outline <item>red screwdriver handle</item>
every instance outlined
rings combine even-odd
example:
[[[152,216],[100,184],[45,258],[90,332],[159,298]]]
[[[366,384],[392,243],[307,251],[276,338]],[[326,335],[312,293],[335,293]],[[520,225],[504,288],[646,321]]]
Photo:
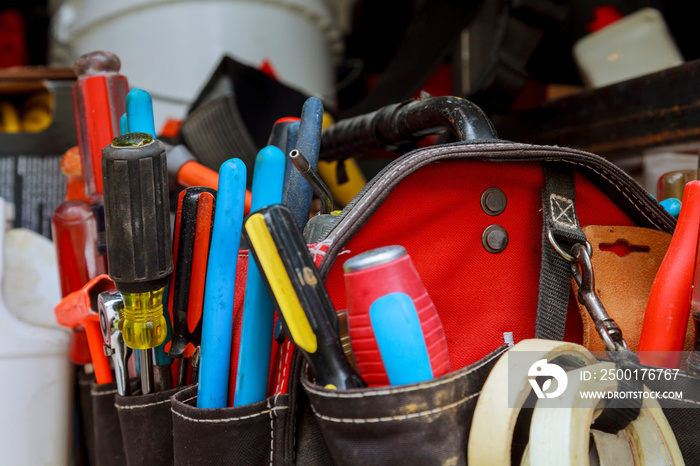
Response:
[[[691,304],[691,291],[695,266],[697,258],[698,234],[700,226],[700,181],[691,181],[685,187],[680,215],[667,252],[654,280],[648,301],[638,347],[640,361],[645,364],[662,367],[679,368],[681,355],[684,345]]]
[[[377,249],[352,258],[345,263],[345,278],[348,312],[349,334],[354,356],[359,373],[369,387],[385,386],[390,384],[389,380],[375,336],[370,315],[370,308],[376,300],[390,293],[405,293],[412,298],[420,322],[434,378],[441,376],[450,371],[448,349],[443,329],[436,309],[409,255],[401,247],[390,247]],[[361,256],[376,252],[380,253],[369,261],[363,260]],[[380,251],[395,248],[393,257]]]

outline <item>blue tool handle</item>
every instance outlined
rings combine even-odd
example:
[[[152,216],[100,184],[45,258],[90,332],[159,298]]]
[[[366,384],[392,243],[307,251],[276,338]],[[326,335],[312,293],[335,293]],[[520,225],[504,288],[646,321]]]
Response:
[[[243,217],[246,181],[247,175],[245,165],[240,159],[230,159],[220,166],[216,208],[207,271],[206,285],[202,315],[202,333],[197,406],[201,408],[221,408],[227,406],[227,400],[232,333],[236,269]]]
[[[297,142],[295,146],[286,146],[290,150],[295,148],[303,154],[313,169],[317,170],[321,138],[323,114],[323,106],[319,99],[311,97],[303,104]],[[288,192],[287,198],[283,202],[292,212],[297,225],[302,230],[308,221],[313,193],[313,189],[298,171],[293,166],[290,170],[287,188]]]
[[[139,132],[149,134],[156,138],[155,124],[154,121],[152,101],[150,94],[144,90],[135,88],[128,93],[126,98],[127,116],[127,125],[129,132]]]
[[[123,135],[128,133],[129,132],[128,127],[128,122],[127,113],[125,113],[121,115],[120,120],[120,135]]]
[[[249,256],[239,353],[233,406],[241,406],[264,400],[266,396],[269,372],[274,322],[274,307],[253,257]],[[285,154],[276,146],[267,146],[258,153],[254,169],[252,189],[251,213],[269,205],[281,203],[282,191],[285,162]]]
[[[676,219],[678,219],[680,213],[681,207],[681,201],[675,198],[667,198],[660,202],[660,205],[671,215]]]
[[[391,385],[400,385],[420,382],[432,379],[433,374],[423,332],[413,300],[406,293],[389,293],[374,301],[370,308],[370,318],[376,341]]]
[[[285,148],[285,167],[283,189],[282,204],[290,208],[290,206],[292,191],[291,193],[290,177],[293,171],[297,171],[288,156],[291,151],[296,148],[300,123],[300,121],[292,122],[287,129],[287,138]]]

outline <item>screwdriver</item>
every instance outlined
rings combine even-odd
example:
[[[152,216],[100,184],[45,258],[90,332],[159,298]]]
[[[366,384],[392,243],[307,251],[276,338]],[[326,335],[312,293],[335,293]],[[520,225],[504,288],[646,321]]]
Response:
[[[145,90],[134,88],[126,95],[126,131],[136,133],[145,133],[151,135],[154,139],[156,136],[152,100],[150,94]],[[154,384],[158,390],[167,390],[173,387],[171,367],[172,360],[166,353],[164,347],[169,341],[172,335],[172,329],[170,315],[167,311],[163,313],[165,319],[167,331],[165,341],[152,350],[152,360],[154,368]],[[120,119],[120,126],[124,124]]]
[[[185,386],[188,363],[186,359],[190,357],[201,340],[201,313],[203,301],[207,258],[214,216],[216,190],[204,187],[190,187],[180,192],[175,224],[174,247],[174,272],[171,277],[169,296],[170,310],[172,314],[173,336],[169,352],[170,358],[181,358],[179,367],[178,386]]]
[[[219,173],[198,162],[187,148],[182,144],[175,146],[165,144],[168,162],[169,186],[173,189],[177,185],[187,188],[188,187],[202,186],[217,189]],[[129,132],[141,132],[150,134],[156,138],[151,95],[147,91],[136,88],[131,90],[127,96],[127,114],[122,116],[122,133]],[[245,207],[245,214],[249,213],[251,201],[251,192],[246,190]]]
[[[233,399],[233,406],[241,406],[265,400],[269,375],[274,316],[274,309],[258,269],[249,255],[241,332],[239,346],[240,348],[235,381],[235,391]],[[268,205],[277,204],[281,202],[285,160],[285,154],[276,146],[268,146],[260,150],[256,158],[253,176],[252,190],[253,194],[251,210],[255,211]]]
[[[372,387],[417,382],[444,375],[449,372],[449,359],[447,343],[438,313],[406,249],[398,244],[364,252],[349,259],[343,265],[346,290],[350,340],[359,372],[368,385]],[[427,361],[422,356],[427,357],[428,369],[421,371],[418,361]],[[410,353],[414,362],[408,366],[402,363]],[[399,351],[400,344],[406,346],[405,350]],[[390,368],[403,368],[392,372]],[[411,344],[410,338],[417,340]],[[426,378],[428,371],[432,375]]]
[[[147,133],[129,133],[118,137],[104,149],[102,161],[109,272],[124,300],[124,311],[122,331],[125,344],[135,350],[149,350],[161,344],[166,339],[167,326],[163,311],[163,292],[173,268],[168,184],[167,179],[167,160],[163,144]],[[138,358],[147,366],[142,368],[142,390],[146,393],[151,358],[141,353]]]
[[[107,272],[106,256],[97,250],[97,226],[93,211],[85,198],[79,150],[75,147],[68,150],[64,155],[61,162],[61,171],[66,175],[67,183],[66,200],[55,209],[51,219],[52,235],[56,249],[61,288],[63,297],[79,289],[92,278]],[[82,365],[91,363],[85,328],[79,327],[73,329],[69,355],[72,362]]]
[[[83,174],[86,194],[92,201],[96,195],[103,195],[101,163],[102,149],[111,143],[112,139],[119,134],[119,118],[126,110],[126,97],[128,86],[127,78],[119,73],[121,65],[119,58],[110,52],[98,51],[83,55],[76,60],[74,70],[78,78],[72,87],[78,140],[82,161]]]
[[[106,272],[106,264],[104,260],[104,256],[97,251],[97,230],[93,211],[88,203],[77,199],[62,202],[54,212],[51,219],[52,231],[57,254],[59,274],[61,282],[62,296],[64,297],[73,292],[79,290],[91,279]],[[85,341],[76,333],[86,332],[81,328],[76,328],[74,332],[71,348],[71,360],[77,364],[90,364],[90,357],[85,357],[85,351],[79,347],[81,341]]]
[[[303,355],[318,383],[328,389],[346,389],[364,387],[364,382],[348,362],[341,344],[338,319],[332,304],[294,218],[288,208],[279,204],[264,208],[250,215],[244,225],[244,233],[249,242],[254,259],[261,271],[266,286],[282,321],[286,333]]]
[[[199,383],[197,397],[197,408],[222,408],[227,406],[232,335],[235,281],[242,222],[247,174],[245,164],[239,159],[234,158],[227,161],[220,167],[214,224],[212,232],[211,247],[207,265],[207,273],[202,316],[202,335],[200,358]]]
[[[310,96],[303,105],[296,143],[294,146],[287,145],[287,155],[291,150],[296,149],[306,157],[311,167],[316,170],[318,163],[321,138],[323,115],[323,106],[319,99]],[[290,169],[289,178],[285,180],[283,199],[282,203],[290,208],[299,227],[303,229],[309,218],[313,189],[297,170]],[[291,124],[288,130],[293,130]]]
[[[153,113],[152,99],[150,94],[146,90],[135,88],[130,90],[126,97],[126,113],[127,129],[129,132],[150,134],[154,138],[156,138],[155,123]]]
[[[647,303],[637,351],[642,364],[671,368],[679,368],[691,307],[691,298],[693,307],[700,307],[700,294],[693,291],[693,284],[700,280],[700,274],[693,272],[698,270],[697,261],[700,219],[700,181],[691,181],[685,186],[680,214],[676,227],[667,251],[654,280]]]

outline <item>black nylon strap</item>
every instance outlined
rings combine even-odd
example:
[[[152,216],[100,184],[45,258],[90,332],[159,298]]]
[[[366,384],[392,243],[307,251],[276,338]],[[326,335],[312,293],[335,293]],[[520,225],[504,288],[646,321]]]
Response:
[[[559,245],[567,251],[574,242],[585,243],[586,238],[578,222],[575,209],[575,188],[571,167],[560,164],[543,164],[546,183],[542,193],[543,221],[542,240],[542,258],[535,334],[537,338],[563,341],[571,283],[571,274],[570,263],[559,254],[550,244],[547,236],[550,230]]]
[[[543,218],[542,257],[536,328],[536,338],[563,340],[571,285],[571,265],[549,244],[548,231],[550,231],[558,245],[567,252],[574,243],[586,243],[586,238],[578,221],[575,209],[575,189],[572,168],[559,164],[544,164],[543,169],[545,174],[546,184],[542,194]],[[592,427],[607,433],[615,433],[623,429],[639,415],[642,399],[629,396],[614,399],[596,420]],[[618,369],[634,369],[639,367],[639,359],[632,351],[626,350],[607,353]],[[643,388],[641,380],[622,380],[618,386],[618,392],[640,392]]]
[[[643,384],[641,379],[632,378],[631,381],[622,376],[618,386],[618,393],[626,392],[630,395],[624,397],[614,398],[610,404],[603,411],[593,424],[592,428],[608,433],[615,434],[619,431],[627,427],[639,414],[643,400],[641,396],[636,397],[643,389]],[[615,362],[618,369],[630,369],[633,375],[640,366],[638,356],[633,352],[629,350],[624,350],[620,351],[606,351],[611,360]],[[636,392],[635,396],[628,393]]]

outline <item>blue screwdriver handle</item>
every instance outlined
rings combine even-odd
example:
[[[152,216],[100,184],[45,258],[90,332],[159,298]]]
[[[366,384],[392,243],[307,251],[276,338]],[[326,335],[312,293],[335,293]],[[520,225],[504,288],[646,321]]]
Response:
[[[220,166],[215,215],[207,271],[206,284],[202,314],[202,330],[199,381],[197,406],[201,408],[221,408],[227,406],[227,401],[231,348],[236,270],[244,208],[246,180],[247,175],[245,165],[240,159],[230,159]]]
[[[274,307],[254,259],[249,255],[238,364],[235,382],[234,406],[241,406],[264,400],[266,396],[269,372],[274,321]],[[258,153],[255,164],[253,177],[251,213],[269,205],[281,203],[282,191],[285,162],[285,154],[277,146],[267,146]]]
[[[120,123],[120,135],[123,135],[128,133],[129,132],[128,127],[128,120],[127,113],[125,113],[121,115],[119,123]]]
[[[156,135],[151,95],[145,90],[134,88],[128,93],[126,98],[127,116],[127,128],[129,132],[137,132],[150,134],[155,139]]]
[[[433,373],[427,348],[421,324],[415,306],[411,297],[404,293],[397,292],[385,295],[374,301],[370,308],[370,318],[376,341],[391,385],[400,385],[425,381],[433,378]]]
[[[681,201],[675,198],[668,198],[660,201],[660,205],[671,215],[677,220],[679,216],[682,204]]]
[[[319,99],[311,97],[303,104],[297,142],[295,146],[287,146],[288,149],[296,149],[304,155],[313,169],[317,169],[320,148],[323,116],[323,105]],[[308,221],[313,193],[313,189],[298,171],[293,166],[290,170],[288,185],[288,196],[283,202],[292,212],[297,224],[302,231]]]
[[[285,154],[286,158],[285,167],[283,188],[282,203],[289,208],[292,194],[290,180],[293,171],[297,171],[289,158],[289,154],[296,146],[299,132],[300,120],[292,123],[287,127],[287,136],[285,148]]]

